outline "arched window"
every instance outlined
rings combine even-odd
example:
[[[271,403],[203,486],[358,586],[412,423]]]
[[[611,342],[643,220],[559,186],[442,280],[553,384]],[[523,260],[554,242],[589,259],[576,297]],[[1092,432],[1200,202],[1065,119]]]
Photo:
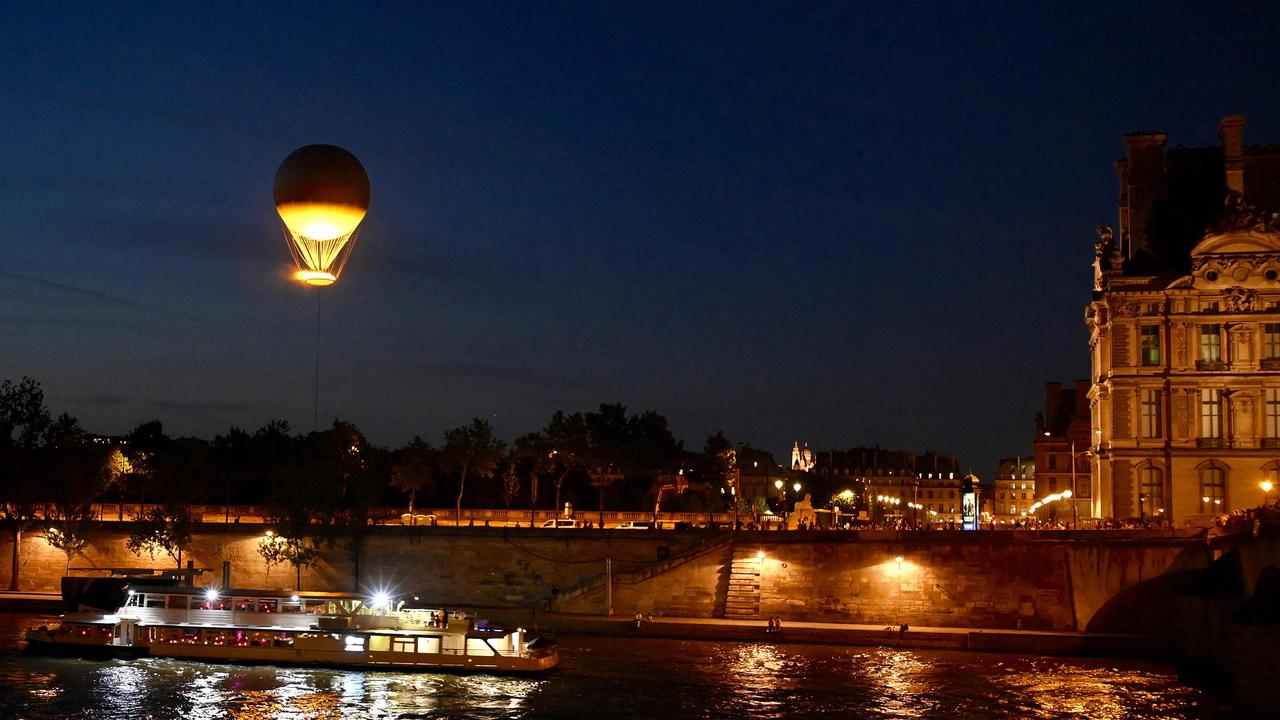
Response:
[[[1160,511],[1165,509],[1164,483],[1162,470],[1149,461],[1139,468],[1140,492],[1145,505],[1142,509],[1148,517],[1156,517]]]
[[[1220,514],[1227,511],[1226,496],[1225,497],[1227,467],[1216,461],[1208,461],[1198,467],[1200,487],[1201,514]]]

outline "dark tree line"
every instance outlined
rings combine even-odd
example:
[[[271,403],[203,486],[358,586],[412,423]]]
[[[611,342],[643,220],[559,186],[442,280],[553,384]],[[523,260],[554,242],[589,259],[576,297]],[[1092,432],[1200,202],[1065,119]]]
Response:
[[[357,582],[365,537],[388,507],[451,507],[459,519],[464,507],[561,508],[566,502],[582,509],[640,510],[652,508],[662,478],[681,477],[681,492],[664,498],[664,509],[709,512],[729,508],[724,492],[736,470],[731,443],[720,433],[708,439],[702,453],[686,451],[660,413],[629,413],[622,404],[602,404],[595,411],[567,413],[558,409],[542,429],[517,437],[511,447],[495,436],[489,422],[480,418],[443,432],[438,447],[417,436],[398,449],[373,446],[353,423],[337,420],[323,431],[295,434],[284,421],[273,420],[252,432],[235,426],[212,439],[168,436],[160,420],[147,421],[120,438],[89,436],[70,415],[51,417],[38,382],[26,378],[0,386],[0,520],[13,546],[11,585],[17,587],[22,534],[37,531],[71,560],[86,547],[92,502],[117,503],[118,519],[138,515],[128,546],[135,552],[181,564],[190,540],[190,505],[222,506],[230,523],[235,506],[256,505],[267,517],[275,539],[261,549],[268,563],[288,563],[298,575],[325,548],[341,548],[351,557]]]

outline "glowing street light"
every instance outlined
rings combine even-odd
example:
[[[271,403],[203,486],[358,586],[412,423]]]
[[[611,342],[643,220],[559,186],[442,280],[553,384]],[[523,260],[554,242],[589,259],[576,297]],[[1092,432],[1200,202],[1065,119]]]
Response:
[[[1269,480],[1264,480],[1259,483],[1259,487],[1263,490],[1263,507],[1267,504],[1269,494],[1273,488],[1273,483]]]

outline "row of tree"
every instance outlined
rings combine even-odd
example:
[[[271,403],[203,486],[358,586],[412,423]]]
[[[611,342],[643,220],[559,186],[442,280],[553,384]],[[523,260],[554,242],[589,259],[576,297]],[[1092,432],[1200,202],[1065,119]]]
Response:
[[[737,466],[736,449],[721,432],[708,438],[701,453],[687,451],[657,412],[630,413],[620,404],[602,404],[594,412],[555,412],[543,429],[517,437],[511,446],[496,437],[488,421],[480,418],[444,432],[438,447],[417,436],[398,449],[371,445],[355,425],[338,419],[324,431],[294,434],[284,421],[272,421],[253,432],[234,427],[209,441],[193,437],[169,437],[158,420],[143,423],[120,439],[87,435],[70,415],[51,416],[35,379],[0,384],[0,518],[13,540],[11,586],[16,590],[22,534],[37,529],[70,560],[87,546],[94,502],[115,502],[122,521],[127,503],[150,508],[133,526],[128,547],[138,554],[167,555],[180,566],[190,540],[189,505],[258,506],[272,525],[274,539],[261,547],[267,563],[288,562],[299,572],[326,546],[341,546],[351,555],[357,579],[365,534],[384,507],[452,506],[460,519],[463,507],[560,508],[565,503],[631,510],[653,508],[660,499],[667,510],[711,512],[728,509]],[[678,490],[664,495],[663,485]]]

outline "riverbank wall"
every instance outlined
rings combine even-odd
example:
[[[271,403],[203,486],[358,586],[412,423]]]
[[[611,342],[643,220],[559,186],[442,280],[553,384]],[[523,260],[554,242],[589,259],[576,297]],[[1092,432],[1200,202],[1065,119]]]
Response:
[[[1208,566],[1209,554],[1203,537],[1187,532],[891,532],[761,532],[570,530],[376,526],[366,535],[358,558],[346,544],[326,545],[315,565],[301,571],[301,588],[315,590],[411,592],[445,605],[489,608],[495,618],[550,611],[597,615],[642,613],[658,616],[720,618],[745,596],[738,570],[755,561],[755,577],[744,591],[754,615],[793,621],[1168,635],[1173,624],[1172,593],[1194,571]],[[232,587],[294,589],[295,570],[287,565],[267,566],[257,548],[264,542],[262,526],[199,524],[184,560],[210,570],[198,583],[221,585],[223,562],[230,562]],[[125,548],[126,535],[116,524],[103,524],[86,552],[72,561],[77,574],[119,568],[176,566],[170,557],[138,557]],[[20,553],[20,590],[57,592],[67,559],[38,535],[26,534]]]

